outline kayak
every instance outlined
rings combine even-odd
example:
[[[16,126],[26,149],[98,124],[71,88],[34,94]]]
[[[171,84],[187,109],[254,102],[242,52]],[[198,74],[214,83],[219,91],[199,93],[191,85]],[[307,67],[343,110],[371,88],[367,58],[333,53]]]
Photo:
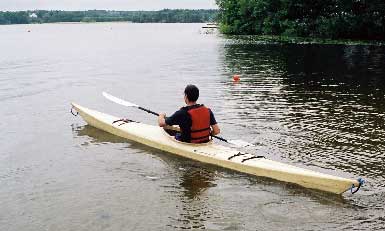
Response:
[[[267,159],[267,158],[249,153],[240,151],[234,148],[217,144],[212,141],[202,144],[193,144],[178,141],[161,127],[142,123],[129,120],[117,122],[121,118],[83,107],[73,102],[72,106],[77,112],[89,125],[109,133],[164,151],[198,161],[257,176],[265,177],[285,182],[293,183],[301,186],[307,188],[319,190],[337,194],[341,194],[356,187],[357,192],[363,182],[361,179],[355,180],[345,178],[322,173]]]

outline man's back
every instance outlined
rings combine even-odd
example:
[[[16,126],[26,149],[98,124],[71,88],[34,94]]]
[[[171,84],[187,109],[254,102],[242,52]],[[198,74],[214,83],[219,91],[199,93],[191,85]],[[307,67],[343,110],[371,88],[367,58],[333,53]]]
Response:
[[[185,142],[192,142],[191,138],[192,134],[192,133],[191,129],[193,124],[191,116],[188,111],[202,107],[204,107],[203,105],[195,104],[196,105],[182,107],[181,109],[177,111],[171,116],[166,118],[165,121],[167,125],[177,125],[179,126],[181,130],[181,134],[180,141]],[[211,129],[210,128],[211,125],[215,125],[216,123],[215,117],[210,109],[208,109],[209,113],[209,117],[208,119],[209,123],[207,125],[207,129]],[[205,129],[203,126],[201,129]]]

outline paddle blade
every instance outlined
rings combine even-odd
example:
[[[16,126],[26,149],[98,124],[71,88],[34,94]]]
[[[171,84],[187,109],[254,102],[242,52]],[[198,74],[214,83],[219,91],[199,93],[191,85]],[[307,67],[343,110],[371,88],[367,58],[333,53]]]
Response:
[[[228,140],[228,143],[232,144],[239,147],[253,147],[254,145],[245,141],[241,140]]]
[[[128,107],[140,107],[137,105],[124,100],[111,95],[105,92],[102,92],[103,96],[112,101],[118,104]]]

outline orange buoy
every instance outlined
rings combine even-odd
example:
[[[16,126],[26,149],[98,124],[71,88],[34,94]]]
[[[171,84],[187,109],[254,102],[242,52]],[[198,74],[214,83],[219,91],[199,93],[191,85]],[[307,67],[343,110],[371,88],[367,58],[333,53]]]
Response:
[[[233,78],[234,81],[240,81],[240,75],[234,75]]]

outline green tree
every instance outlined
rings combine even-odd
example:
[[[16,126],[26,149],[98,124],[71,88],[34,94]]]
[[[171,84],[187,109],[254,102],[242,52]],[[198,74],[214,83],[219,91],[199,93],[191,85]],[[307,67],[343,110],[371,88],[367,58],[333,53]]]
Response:
[[[281,35],[329,38],[370,39],[381,40],[385,40],[385,2],[381,0],[282,0],[216,0],[219,10],[219,17],[221,32],[231,34]]]

